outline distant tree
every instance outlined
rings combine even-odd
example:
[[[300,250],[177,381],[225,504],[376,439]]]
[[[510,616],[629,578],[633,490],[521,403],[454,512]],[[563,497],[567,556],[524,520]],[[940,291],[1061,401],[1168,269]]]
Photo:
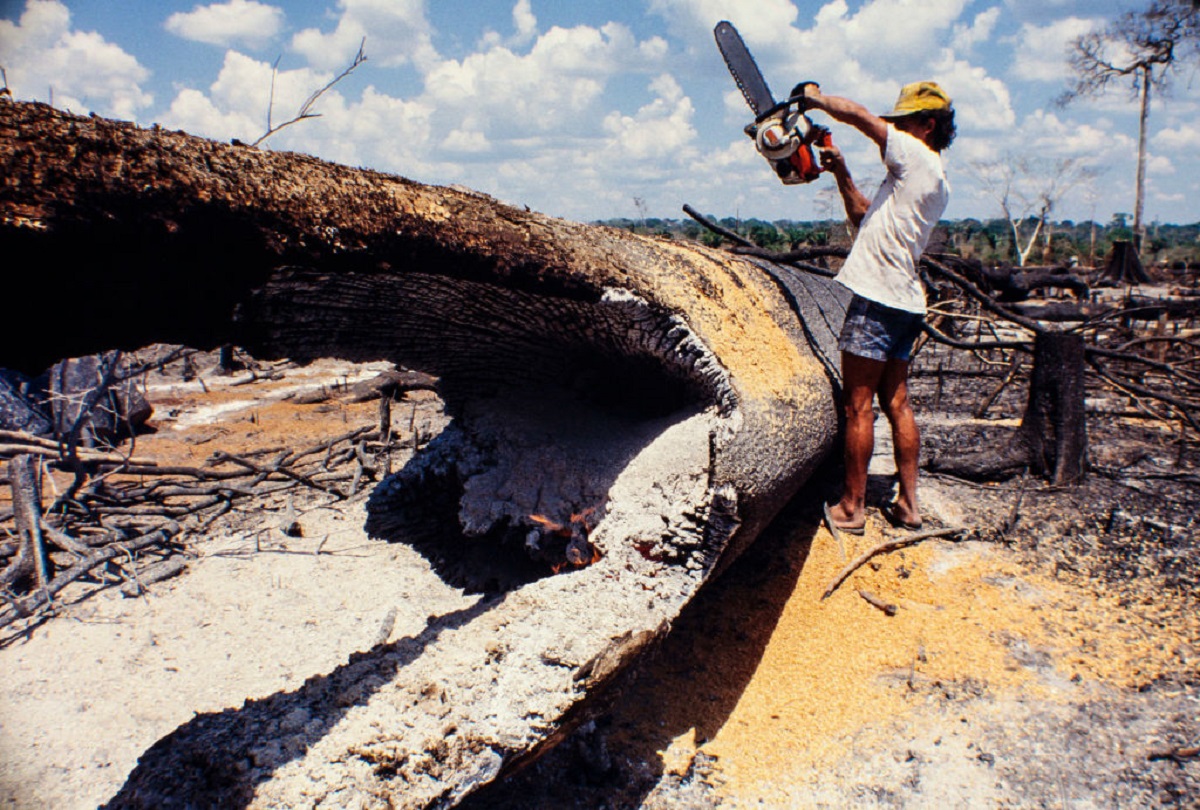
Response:
[[[1043,254],[1051,255],[1052,214],[1056,205],[1078,185],[1089,182],[1096,176],[1095,171],[1073,158],[1050,160],[1007,154],[996,160],[973,162],[970,168],[986,192],[997,201],[1011,230],[1013,258],[1019,267],[1026,264],[1040,235],[1044,241]]]
[[[1200,53],[1200,13],[1195,2],[1176,0],[1152,0],[1144,10],[1127,12],[1109,25],[1081,36],[1071,44],[1070,62],[1075,78],[1074,85],[1059,98],[1059,105],[1065,105],[1079,98],[1100,95],[1112,82],[1129,81],[1134,96],[1139,98],[1140,108],[1133,230],[1135,245],[1139,251],[1144,234],[1143,214],[1144,208],[1147,127],[1152,90],[1168,92],[1173,76],[1188,59]]]
[[[640,224],[644,230],[646,227],[646,222],[648,214],[648,207],[644,198],[639,196],[633,196],[633,202],[634,206],[637,211]]]

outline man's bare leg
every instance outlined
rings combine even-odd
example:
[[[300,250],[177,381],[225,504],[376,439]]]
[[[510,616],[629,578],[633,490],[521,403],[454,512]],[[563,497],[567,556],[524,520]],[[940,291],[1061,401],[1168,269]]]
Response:
[[[895,516],[898,521],[913,526],[921,525],[921,516],[917,499],[917,488],[920,442],[919,432],[909,398],[907,383],[909,362],[893,359],[887,361],[879,383],[879,398],[881,406],[891,425],[893,438],[894,454],[899,479],[899,491],[895,506]]]
[[[849,529],[862,527],[865,523],[865,499],[868,467],[873,450],[874,430],[873,400],[885,367],[885,362],[862,357],[842,351],[843,407],[845,418],[845,449],[844,458],[845,474],[843,492],[839,502],[830,507],[830,514],[836,526]]]

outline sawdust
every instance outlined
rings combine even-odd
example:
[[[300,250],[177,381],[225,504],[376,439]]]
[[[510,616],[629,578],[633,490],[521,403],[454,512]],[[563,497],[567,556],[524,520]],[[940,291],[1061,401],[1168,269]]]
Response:
[[[672,257],[672,273],[657,272],[645,281],[668,307],[689,313],[690,325],[718,357],[728,365],[731,376],[737,378],[744,397],[778,400],[798,409],[817,407],[817,402],[802,400],[803,394],[814,389],[805,383],[815,376],[823,377],[825,372],[780,325],[791,323],[794,315],[779,308],[777,291],[764,276],[746,273],[726,254],[696,247],[663,243],[658,246],[664,254]],[[700,268],[703,262],[711,262],[713,266]]]
[[[1093,597],[1074,585],[1024,570],[1005,553],[977,543],[955,546],[936,540],[880,558],[877,569],[865,565],[827,601],[820,596],[843,564],[833,539],[821,528],[752,677],[742,690],[734,709],[704,751],[719,760],[725,796],[736,801],[751,796],[779,796],[781,784],[802,783],[846,755],[855,736],[886,718],[894,722],[923,709],[920,692],[945,686],[1039,701],[1068,701],[1076,698],[1072,684],[1095,682],[1110,686],[1137,688],[1181,671],[1176,644],[1200,637],[1196,618],[1177,628],[1177,639],[1146,632],[1113,600]],[[859,587],[900,608],[891,618],[858,596]],[[875,531],[847,546],[851,557],[881,539]]]

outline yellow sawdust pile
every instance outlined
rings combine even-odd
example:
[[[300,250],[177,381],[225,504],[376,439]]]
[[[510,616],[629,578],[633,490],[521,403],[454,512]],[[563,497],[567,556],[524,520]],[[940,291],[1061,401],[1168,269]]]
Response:
[[[726,614],[697,632],[684,629],[686,649],[667,649],[670,660],[654,676],[670,681],[671,697],[658,709],[663,732],[674,736],[657,751],[666,772],[682,774],[698,749],[715,758],[724,794],[736,806],[739,799],[776,795],[791,773],[800,781],[845,756],[852,738],[920,711],[931,688],[1053,701],[1069,699],[1074,683],[1136,687],[1182,671],[1188,656],[1179,653],[1200,640],[1200,617],[1169,606],[1124,607],[1117,597],[1096,594],[1088,584],[1059,580],[1030,570],[1010,551],[995,546],[935,540],[880,556],[858,570],[826,601],[820,597],[846,563],[828,531],[821,527],[809,541],[790,542],[786,563],[741,583],[728,584],[704,609]],[[876,530],[861,538],[846,537],[849,559],[884,539]],[[860,596],[860,589],[899,609],[890,617]],[[705,671],[694,671],[685,662],[689,655],[711,663]]]

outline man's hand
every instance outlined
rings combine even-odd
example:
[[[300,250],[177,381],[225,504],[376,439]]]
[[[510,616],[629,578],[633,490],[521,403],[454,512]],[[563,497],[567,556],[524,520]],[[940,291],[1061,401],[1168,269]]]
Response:
[[[847,168],[845,162],[844,157],[838,147],[831,144],[829,147],[818,147],[818,151],[820,163],[823,169],[838,175],[847,172]]]
[[[819,85],[814,82],[807,82],[802,85],[802,90],[806,108],[811,109],[819,109],[823,110],[824,97],[821,92]]]

